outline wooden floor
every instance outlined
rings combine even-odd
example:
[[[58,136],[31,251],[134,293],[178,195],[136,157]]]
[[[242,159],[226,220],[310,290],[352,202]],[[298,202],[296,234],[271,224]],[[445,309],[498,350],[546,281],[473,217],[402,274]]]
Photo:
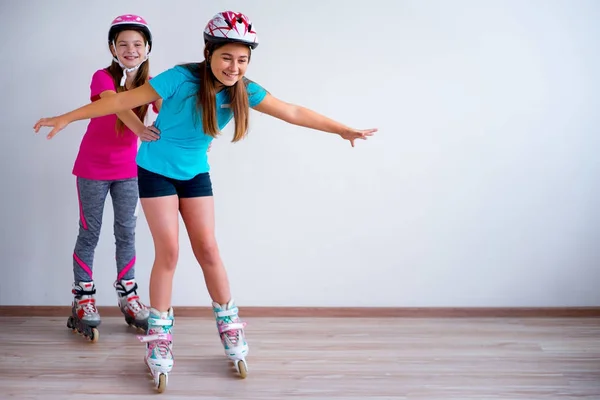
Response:
[[[248,379],[239,379],[222,352],[213,319],[177,318],[175,324],[175,366],[165,393],[156,394],[143,361],[144,345],[135,338],[136,332],[119,317],[103,318],[98,343],[89,343],[66,328],[66,318],[0,317],[0,399],[140,399],[153,398],[176,399],[413,399],[524,399],[600,399],[600,318],[521,319],[427,318],[369,319],[347,318],[248,318],[247,334],[250,346]]]

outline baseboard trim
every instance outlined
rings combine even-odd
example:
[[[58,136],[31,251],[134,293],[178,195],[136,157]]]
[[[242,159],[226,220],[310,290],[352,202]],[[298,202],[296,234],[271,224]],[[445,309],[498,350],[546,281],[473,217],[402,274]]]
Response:
[[[332,318],[600,318],[600,307],[436,307],[254,307],[240,307],[240,315],[251,318],[263,317]],[[0,306],[0,317],[63,317],[70,314],[70,306]],[[213,317],[210,307],[176,306],[173,310],[177,316],[198,318]],[[102,316],[111,317],[121,316],[119,309],[115,306],[98,306]]]

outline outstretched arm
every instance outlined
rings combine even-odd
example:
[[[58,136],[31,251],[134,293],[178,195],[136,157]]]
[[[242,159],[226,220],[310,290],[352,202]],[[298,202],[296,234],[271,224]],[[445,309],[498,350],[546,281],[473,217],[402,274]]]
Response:
[[[131,110],[116,113],[116,116],[137,136],[143,141],[153,141],[158,140],[159,136],[158,135],[159,132],[157,128],[153,126],[146,127],[142,120]],[[118,93],[112,90],[105,90],[99,94],[100,99],[110,96],[114,96]],[[162,104],[162,100],[155,101],[155,103],[158,110]]]
[[[358,130],[349,127],[307,108],[300,106],[284,102],[267,93],[267,94],[261,103],[254,107],[255,110],[272,116],[292,124],[317,130],[325,132],[338,134],[343,138],[349,141],[354,148],[354,140],[359,139],[366,140],[368,136],[372,136],[377,129]]]
[[[132,131],[137,134],[141,133],[145,128],[144,124],[134,112],[131,109],[117,113],[116,112],[117,117]],[[112,96],[117,94],[115,91],[107,90],[99,94],[100,99]]]
[[[53,127],[52,131],[46,136],[50,139],[69,124],[76,121],[120,113],[126,111],[131,110],[141,105],[150,103],[161,98],[148,82],[132,90],[123,92],[110,96],[104,97],[99,100],[69,112],[56,117],[40,119],[33,127],[37,134],[42,126]]]

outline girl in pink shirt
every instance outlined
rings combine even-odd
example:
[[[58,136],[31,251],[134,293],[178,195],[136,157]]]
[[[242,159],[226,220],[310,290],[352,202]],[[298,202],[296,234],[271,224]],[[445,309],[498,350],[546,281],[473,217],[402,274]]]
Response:
[[[117,275],[114,285],[117,293],[118,303],[127,323],[143,330],[147,330],[148,308],[139,300],[135,278],[135,232],[137,215],[138,193],[136,160],[138,140],[150,141],[158,139],[158,131],[152,127],[147,128],[143,122],[150,106],[143,105],[133,110],[91,119],[81,143],[79,152],[74,164],[73,173],[76,177],[80,211],[79,232],[73,254],[73,271],[74,275],[72,313],[68,320],[68,327],[79,332],[93,341],[97,341],[100,316],[95,304],[96,290],[92,276],[94,255],[99,238],[104,208],[107,195],[111,195],[114,212],[114,234],[116,242],[116,265]],[[108,34],[108,44],[113,58],[109,67],[97,71],[92,75],[90,96],[93,101],[141,86],[150,79],[148,57],[152,47],[152,35],[147,23],[139,16],[129,14],[116,17],[111,24]],[[157,114],[161,104],[158,100],[152,107]]]

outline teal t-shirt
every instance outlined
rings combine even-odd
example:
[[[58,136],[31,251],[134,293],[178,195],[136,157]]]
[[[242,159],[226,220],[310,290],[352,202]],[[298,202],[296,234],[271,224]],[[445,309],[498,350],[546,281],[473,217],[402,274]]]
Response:
[[[160,130],[160,140],[141,143],[136,160],[139,166],[152,172],[178,180],[188,180],[200,173],[208,172],[210,168],[207,155],[208,146],[214,138],[205,134],[202,127],[201,113],[196,114],[196,94],[198,90],[199,81],[184,66],[176,66],[161,73],[150,80],[150,84],[163,99],[162,107],[154,125]],[[217,118],[219,129],[223,129],[233,117],[233,112],[228,106],[228,97],[226,91],[220,91],[216,96]],[[248,81],[247,88],[250,108],[256,106],[263,100],[267,93],[265,89],[252,81]]]

